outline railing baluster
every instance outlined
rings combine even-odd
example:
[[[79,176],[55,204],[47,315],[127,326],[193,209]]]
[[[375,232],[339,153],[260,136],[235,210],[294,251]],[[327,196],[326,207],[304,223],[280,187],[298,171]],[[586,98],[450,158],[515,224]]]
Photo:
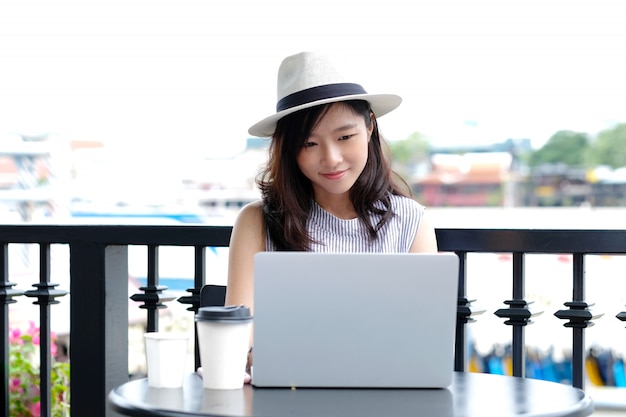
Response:
[[[570,320],[563,326],[572,328],[572,385],[582,389],[584,388],[585,370],[585,352],[584,329],[593,325],[593,320],[602,316],[602,314],[593,315],[589,308],[593,304],[587,304],[585,300],[585,258],[583,253],[573,253],[573,266],[572,301],[564,303],[568,310],[559,310],[554,314],[557,318]]]
[[[147,282],[146,286],[138,288],[145,292],[142,294],[135,294],[130,297],[134,301],[142,301],[145,303],[139,307],[147,310],[147,323],[146,332],[154,332],[158,331],[158,324],[159,310],[168,307],[160,302],[165,301],[172,301],[175,297],[162,293],[169,288],[163,285],[159,285],[159,245],[149,244],[147,248],[148,259],[147,264]]]
[[[161,290],[165,290],[168,288],[164,286],[159,286],[159,247],[156,245],[148,245],[147,249],[148,253],[147,270],[147,287],[141,288],[146,291],[147,295],[153,292],[158,294]],[[150,304],[146,306],[147,312],[147,332],[156,332],[158,329],[158,309],[165,307],[156,300],[156,304]]]
[[[585,349],[584,328],[593,325],[591,321],[587,326],[586,321],[584,326],[574,326],[572,330],[573,331],[572,348],[572,371],[573,385],[580,388],[584,387],[584,377]],[[575,303],[585,304],[585,308],[588,308],[585,299],[585,281],[584,283],[585,266],[584,262],[585,258],[583,254],[578,253],[573,255],[573,292],[572,301]]]
[[[200,290],[206,283],[206,248],[203,246],[194,246],[194,287],[193,292],[196,296],[194,302],[192,306],[189,310],[197,312],[200,304]]]
[[[16,302],[12,297],[23,295],[22,291],[11,289],[17,284],[9,282],[8,265],[8,243],[4,242],[0,242],[0,301],[3,313],[2,318],[2,341],[0,345],[0,356],[2,359],[2,378],[0,392],[3,415],[9,416],[9,348],[9,322],[8,305]]]
[[[543,312],[531,312],[529,308],[530,303],[525,300],[525,253],[517,251],[512,253],[513,262],[512,267],[512,299],[503,302],[510,307],[497,310],[494,314],[499,317],[509,319],[504,324],[513,326],[512,331],[512,376],[525,377],[526,356],[525,335],[525,326],[532,323],[531,318]]]
[[[455,371],[466,371],[467,358],[466,345],[467,341],[465,325],[471,320],[471,311],[470,306],[471,302],[466,298],[466,275],[467,271],[466,266],[467,256],[467,252],[456,252],[459,259],[458,295],[457,304],[457,319],[456,326],[455,349],[454,367]]]
[[[200,290],[206,283],[206,248],[201,246],[195,246],[194,269],[194,288],[195,286],[194,294],[195,298],[191,308],[190,309],[196,314],[200,306]],[[194,323],[194,359],[195,370],[200,366],[199,343],[195,329],[195,320]]]
[[[194,248],[194,287],[186,290],[188,292],[192,295],[180,297],[177,301],[182,304],[190,304],[186,311],[197,313],[200,305],[200,290],[206,283],[206,248],[197,244]],[[200,361],[197,335],[194,330],[194,365],[196,370],[200,365]]]
[[[476,300],[471,300],[467,298],[466,290],[467,282],[467,252],[460,251],[456,253],[459,258],[459,272],[458,285],[457,308],[457,315],[455,344],[454,371],[466,371],[468,361],[466,348],[467,344],[467,339],[466,324],[471,323],[475,321],[474,316],[484,313],[485,309],[479,309],[471,305]]]
[[[526,358],[525,339],[525,325],[531,321],[527,319],[513,321],[512,352],[512,376],[525,377],[525,362]],[[511,308],[525,308],[527,304],[525,300],[525,287],[524,254],[516,251],[513,255],[513,274],[512,279],[513,287],[511,304]]]
[[[40,305],[40,402],[40,410],[42,416],[51,416],[51,410],[50,381],[51,379],[51,357],[50,334],[50,305],[59,302],[53,299],[41,302],[42,298],[40,296],[36,303]],[[39,289],[43,289],[50,281],[50,244],[40,244],[40,285]],[[48,286],[54,289],[55,283]]]
[[[40,283],[32,285],[37,289],[24,292],[27,297],[34,297],[38,299],[33,304],[39,305],[40,313],[39,333],[40,341],[40,414],[47,417],[51,416],[51,347],[50,331],[51,333],[50,319],[51,313],[50,306],[59,303],[55,298],[67,295],[67,291],[54,289],[58,284],[50,283],[50,243],[39,243],[40,257],[39,269]]]

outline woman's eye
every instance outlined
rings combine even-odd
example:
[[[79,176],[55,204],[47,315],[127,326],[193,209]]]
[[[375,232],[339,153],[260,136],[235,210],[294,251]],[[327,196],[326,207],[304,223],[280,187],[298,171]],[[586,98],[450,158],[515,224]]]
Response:
[[[306,148],[312,147],[316,145],[316,143],[314,142],[305,142],[303,146]]]
[[[340,139],[341,140],[346,140],[350,139],[353,135],[343,135],[345,136],[341,136]]]

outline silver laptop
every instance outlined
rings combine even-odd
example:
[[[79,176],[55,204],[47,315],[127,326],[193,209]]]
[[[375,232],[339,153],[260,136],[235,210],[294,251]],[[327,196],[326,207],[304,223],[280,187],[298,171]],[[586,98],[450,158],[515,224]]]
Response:
[[[252,384],[258,387],[313,387],[446,388],[452,382],[456,315],[458,270],[458,257],[452,253],[424,254],[373,254],[369,253],[331,254],[304,252],[260,252],[255,258],[254,358],[252,372]]]

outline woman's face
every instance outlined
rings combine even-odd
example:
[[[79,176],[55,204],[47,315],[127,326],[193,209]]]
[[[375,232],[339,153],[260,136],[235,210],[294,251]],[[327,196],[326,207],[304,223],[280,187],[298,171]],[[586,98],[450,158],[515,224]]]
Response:
[[[322,117],[314,128],[297,156],[297,162],[301,171],[312,183],[316,199],[347,194],[365,167],[368,155],[368,144],[373,128],[373,124],[368,128],[362,115],[357,114],[347,105],[340,103],[334,103]]]

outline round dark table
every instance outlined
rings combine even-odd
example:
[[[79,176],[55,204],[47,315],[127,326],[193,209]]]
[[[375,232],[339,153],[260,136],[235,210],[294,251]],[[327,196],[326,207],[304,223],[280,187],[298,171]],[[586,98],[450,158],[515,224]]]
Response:
[[[238,390],[214,390],[204,389],[200,377],[195,373],[187,375],[182,388],[150,388],[146,379],[133,380],[112,390],[109,395],[109,403],[114,410],[124,415],[135,417],[243,416],[248,417],[258,416],[271,417],[293,416],[304,417],[367,416],[458,417],[491,416],[495,417],[532,416],[554,417],[559,416],[581,417],[590,415],[593,411],[592,399],[581,390],[568,385],[533,379],[488,374],[456,372],[452,385],[446,389],[321,389],[254,388],[248,385]]]

